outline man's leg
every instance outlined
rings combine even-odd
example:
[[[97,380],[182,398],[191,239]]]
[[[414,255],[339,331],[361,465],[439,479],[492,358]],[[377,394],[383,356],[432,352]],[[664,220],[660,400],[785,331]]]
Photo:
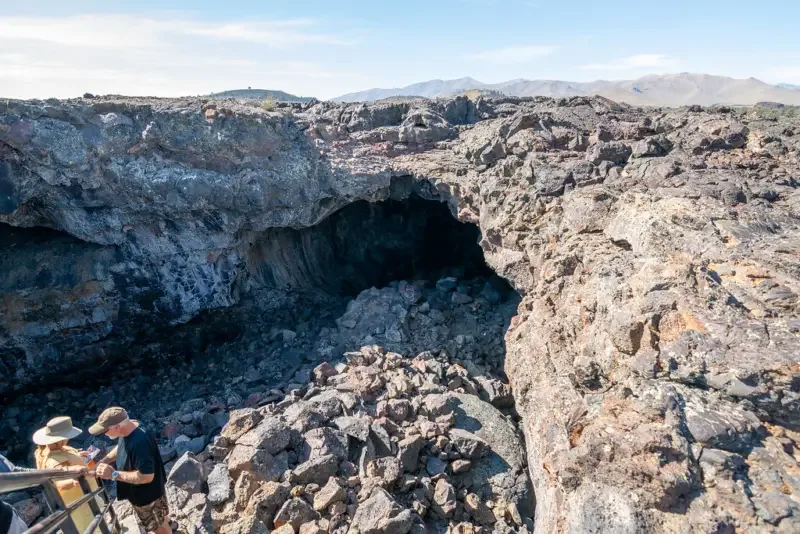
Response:
[[[172,530],[170,526],[168,517],[169,511],[166,496],[162,496],[151,504],[141,507],[133,506],[134,509],[142,525],[147,532],[157,534],[171,534]]]

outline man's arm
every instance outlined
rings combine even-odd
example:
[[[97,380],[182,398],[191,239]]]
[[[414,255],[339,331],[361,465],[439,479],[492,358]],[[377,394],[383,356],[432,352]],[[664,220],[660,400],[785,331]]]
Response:
[[[6,465],[7,469],[11,472],[26,472],[35,471],[35,469],[22,467],[16,465],[9,460],[4,456],[0,454],[0,462],[2,462]]]
[[[153,453],[148,442],[140,439],[133,444],[132,448],[128,451],[130,461],[124,466],[118,466],[118,468],[123,468],[128,467],[127,471],[118,470],[118,474],[117,481],[136,485],[147,484],[153,481],[155,474],[155,462],[153,457]],[[102,478],[110,478],[113,471],[107,464],[100,464],[97,469],[98,476]],[[117,451],[116,447],[112,452],[115,458]]]
[[[118,450],[118,445],[112,448],[105,457],[101,459],[98,463],[110,464],[116,461],[117,454]]]
[[[27,468],[19,466],[12,464],[13,466],[12,472],[29,472],[34,471],[37,469],[31,468]]]
[[[154,474],[143,474],[138,471],[127,471],[125,472],[118,472],[118,476],[117,481],[119,481],[131,484],[138,485],[147,484],[153,481],[154,477]]]
[[[118,476],[116,480],[120,482],[137,485],[146,484],[150,483],[154,478],[154,473],[144,474],[137,470],[138,471],[118,471]],[[113,468],[107,464],[103,463],[97,466],[96,471],[97,476],[108,481],[112,479]]]

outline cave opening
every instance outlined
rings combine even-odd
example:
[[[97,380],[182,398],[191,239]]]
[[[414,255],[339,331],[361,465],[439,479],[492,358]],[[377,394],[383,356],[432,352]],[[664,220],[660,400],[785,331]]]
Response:
[[[355,202],[332,214],[315,226],[299,230],[282,229],[265,232],[259,236],[252,247],[248,261],[251,273],[259,285],[293,289],[320,289],[330,294],[351,297],[370,287],[384,287],[396,280],[425,280],[433,282],[446,277],[464,278],[491,277],[492,271],[486,264],[480,244],[480,232],[477,226],[458,221],[451,213],[446,203],[427,199],[413,193],[407,199],[372,203],[365,201]]]
[[[24,437],[48,420],[54,405],[81,424],[88,425],[95,412],[113,404],[123,405],[155,430],[194,399],[209,399],[230,409],[264,401],[276,387],[289,388],[300,372],[324,361],[336,362],[344,352],[375,343],[406,355],[445,350],[456,357],[484,364],[503,378],[504,335],[519,303],[519,295],[487,266],[480,244],[479,227],[458,221],[447,203],[412,194],[377,202],[358,201],[341,208],[310,228],[283,228],[251,233],[235,282],[236,302],[230,306],[204,310],[187,322],[176,325],[161,321],[143,324],[136,335],[126,339],[112,331],[103,341],[108,361],[46,385],[48,403],[38,402],[43,389],[24,391],[8,404],[17,408],[0,420],[0,447],[19,459],[29,453],[30,444]],[[120,265],[121,250],[70,240],[73,252],[94,270],[106,272],[112,264]],[[120,285],[115,285],[122,291],[117,297],[122,315],[129,299]],[[194,439],[187,425],[178,423],[182,433]],[[30,242],[25,246],[47,246],[47,242]]]

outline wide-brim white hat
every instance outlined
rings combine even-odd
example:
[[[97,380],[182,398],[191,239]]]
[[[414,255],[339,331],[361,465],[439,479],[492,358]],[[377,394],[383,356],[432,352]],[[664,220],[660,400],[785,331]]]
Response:
[[[82,430],[73,426],[71,418],[67,416],[62,416],[51,419],[46,426],[36,431],[33,436],[33,442],[38,445],[47,445],[74,438],[81,434]]]

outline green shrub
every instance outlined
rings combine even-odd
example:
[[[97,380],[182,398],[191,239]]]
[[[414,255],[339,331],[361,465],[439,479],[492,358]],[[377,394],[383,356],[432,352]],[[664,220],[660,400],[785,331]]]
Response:
[[[261,102],[261,108],[267,111],[274,111],[277,106],[277,101],[273,96],[268,96]]]

